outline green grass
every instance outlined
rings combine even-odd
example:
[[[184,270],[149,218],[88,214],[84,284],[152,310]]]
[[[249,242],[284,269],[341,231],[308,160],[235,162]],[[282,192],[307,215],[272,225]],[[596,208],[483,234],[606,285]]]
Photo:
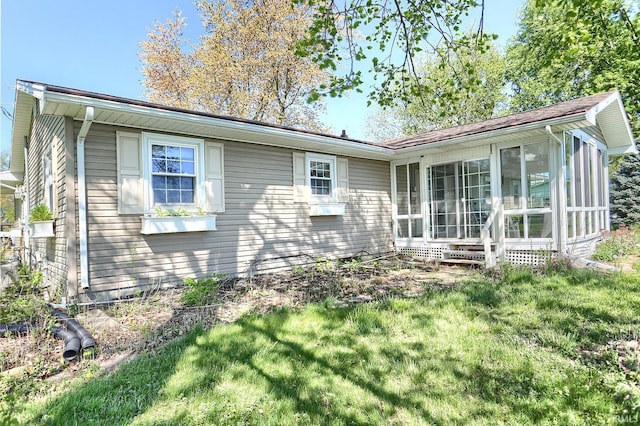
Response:
[[[264,316],[248,316],[233,324],[196,331],[152,354],[145,355],[109,374],[77,380],[42,397],[35,395],[17,402],[15,412],[21,422],[28,424],[128,424],[139,425],[186,424],[309,424],[354,425],[377,424],[602,424],[637,421],[640,410],[638,374],[625,376],[617,365],[617,354],[608,341],[636,336],[640,328],[640,275],[602,275],[584,270],[539,276],[523,269],[510,269],[502,278],[471,280],[448,290],[429,290],[424,297],[408,300],[396,299],[348,308],[335,308],[329,303],[310,306],[299,312],[283,310]]]

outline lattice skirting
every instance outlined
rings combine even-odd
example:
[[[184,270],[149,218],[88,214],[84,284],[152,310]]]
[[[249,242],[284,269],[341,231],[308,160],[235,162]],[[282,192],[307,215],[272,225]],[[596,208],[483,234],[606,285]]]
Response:
[[[549,260],[557,258],[557,252],[548,250],[539,250],[535,251],[525,250],[507,250],[505,254],[505,259],[507,263],[518,265],[529,265],[534,266],[546,264]]]
[[[548,250],[506,250],[505,257],[506,262],[516,265],[531,265],[533,266],[546,264],[550,260],[558,257],[557,252]],[[405,247],[397,249],[401,254],[431,260],[443,259],[443,251],[447,250],[447,247]]]
[[[403,255],[412,256],[424,259],[432,260],[439,259],[443,259],[443,252],[447,247],[404,247],[397,250]]]

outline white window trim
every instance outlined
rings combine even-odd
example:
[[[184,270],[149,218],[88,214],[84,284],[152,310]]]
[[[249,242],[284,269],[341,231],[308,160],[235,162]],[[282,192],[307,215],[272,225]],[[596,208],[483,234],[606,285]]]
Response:
[[[306,184],[309,189],[309,204],[325,204],[338,203],[337,170],[337,157],[328,155],[311,153],[307,153],[305,158],[306,164]],[[331,194],[328,196],[316,195],[312,194],[311,183],[311,161],[327,162],[330,163]]]
[[[182,208],[189,212],[196,212],[201,209],[206,211],[205,186],[204,145],[204,140],[200,139],[152,133],[142,133],[142,174],[144,181],[144,210],[145,214],[154,214],[156,206],[153,203],[152,175],[151,170],[151,145],[155,143],[164,145],[183,146],[195,148],[195,173],[194,204],[165,204],[159,205],[165,209],[171,209]]]

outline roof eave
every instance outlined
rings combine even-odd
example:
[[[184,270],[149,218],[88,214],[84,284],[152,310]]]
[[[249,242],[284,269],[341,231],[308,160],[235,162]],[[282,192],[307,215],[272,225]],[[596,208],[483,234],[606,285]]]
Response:
[[[167,126],[153,126],[146,129],[171,132],[171,124],[179,123],[192,125],[196,124],[200,127],[207,130],[193,133],[198,136],[222,139],[294,149],[305,150],[379,160],[390,160],[393,156],[393,150],[376,145],[356,142],[335,137],[297,131],[284,128],[272,127],[253,123],[200,115],[193,113],[160,109],[153,107],[123,103],[111,100],[97,99],[85,96],[47,91],[44,95],[41,108],[43,114],[54,114],[62,104],[72,104],[85,107],[92,106],[96,109],[94,123],[99,123],[128,126],[126,122],[116,120],[101,120],[101,112],[114,112],[158,119]]]
[[[609,153],[614,155],[618,154],[637,153],[637,148],[631,130],[630,124],[619,92],[614,92],[604,100],[596,105],[587,112],[588,116],[592,117],[600,130],[605,140],[603,142],[607,145]]]
[[[581,123],[585,125],[593,125],[583,112],[571,115],[540,121],[498,129],[492,131],[484,132],[453,138],[424,145],[419,145],[396,150],[396,153],[404,155],[430,151],[453,145],[468,144],[472,144],[477,141],[479,146],[484,140],[517,134],[523,132],[540,129],[542,132],[546,126],[551,126],[552,130],[553,128],[575,123]]]

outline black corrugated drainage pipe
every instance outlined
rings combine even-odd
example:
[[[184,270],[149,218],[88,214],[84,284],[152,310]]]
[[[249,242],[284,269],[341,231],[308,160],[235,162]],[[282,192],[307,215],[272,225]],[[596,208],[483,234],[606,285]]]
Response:
[[[94,339],[90,333],[79,324],[76,320],[61,312],[51,308],[51,312],[63,323],[65,324],[67,329],[75,333],[80,340],[81,346],[83,352],[92,350],[96,349],[96,343]]]
[[[31,324],[8,325],[0,324],[0,337],[7,333],[20,334],[26,334],[37,327]]]
[[[57,326],[52,326],[50,329],[54,336],[60,339],[64,340],[63,358],[67,361],[72,361],[77,358],[80,350],[81,342],[74,332]],[[6,333],[25,334],[37,328],[38,327],[30,324],[23,324],[19,325],[0,325],[0,337]]]
[[[52,326],[51,330],[57,338],[63,339],[65,344],[63,354],[63,358],[67,361],[72,361],[76,359],[79,353],[81,344],[80,340],[74,332],[65,329],[57,326]]]

